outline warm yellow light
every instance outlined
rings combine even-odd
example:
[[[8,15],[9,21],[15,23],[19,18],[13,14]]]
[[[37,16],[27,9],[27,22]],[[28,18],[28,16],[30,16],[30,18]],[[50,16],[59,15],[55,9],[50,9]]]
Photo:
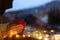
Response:
[[[55,36],[60,36],[60,34],[56,34]]]
[[[3,37],[6,38],[6,36]]]
[[[24,34],[23,37],[26,37]]]
[[[59,40],[60,38],[60,34],[55,34],[54,37],[55,35],[55,40]]]
[[[38,32],[37,30],[36,32]]]
[[[44,40],[48,40],[48,38],[44,38]]]
[[[13,37],[11,36],[15,34],[12,32],[10,32],[10,37]]]
[[[10,33],[10,37],[13,37],[11,36],[17,34],[17,32],[16,31],[12,31],[11,29]]]
[[[45,34],[47,31],[44,31]]]
[[[17,38],[20,37],[18,34],[16,36]]]
[[[47,37],[49,37],[48,33],[46,36]]]
[[[40,36],[38,35],[40,34],[35,34],[36,37]]]
[[[28,35],[28,37],[31,37],[31,35]]]
[[[54,30],[49,31],[52,32],[54,32]]]
[[[37,39],[42,39],[42,36],[41,36]]]

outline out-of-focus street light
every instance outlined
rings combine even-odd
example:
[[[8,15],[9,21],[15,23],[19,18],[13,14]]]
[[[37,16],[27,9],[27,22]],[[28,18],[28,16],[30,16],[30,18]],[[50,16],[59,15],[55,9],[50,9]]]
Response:
[[[31,35],[26,35],[29,37],[31,37]]]
[[[50,40],[48,38],[44,38],[44,40]]]
[[[37,39],[42,39],[42,36],[41,36]]]
[[[44,30],[43,32],[45,33],[48,32]]]
[[[20,37],[17,33],[16,38]]]
[[[48,33],[46,36],[47,37],[49,37]]]
[[[50,30],[50,32],[54,32],[54,30]]]
[[[23,37],[26,37],[24,34]]]

